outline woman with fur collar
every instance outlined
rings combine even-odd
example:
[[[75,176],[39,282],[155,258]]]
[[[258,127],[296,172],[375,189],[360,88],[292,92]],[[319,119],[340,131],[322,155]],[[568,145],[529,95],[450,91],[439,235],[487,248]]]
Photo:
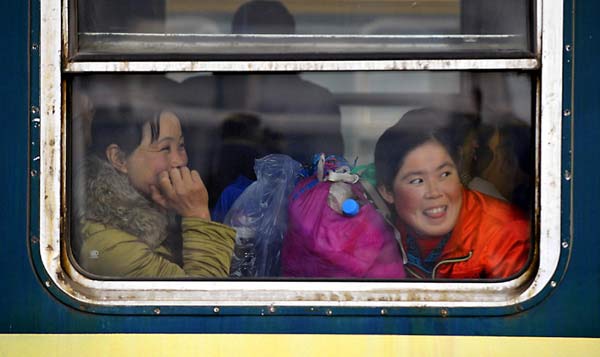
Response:
[[[76,207],[78,235],[74,243],[79,246],[78,262],[84,270],[95,275],[110,277],[174,278],[179,277],[226,277],[229,272],[230,261],[234,244],[235,231],[229,227],[211,221],[208,206],[208,193],[198,172],[187,167],[188,160],[179,118],[174,112],[165,110],[155,111],[128,105],[119,107],[100,108],[96,111],[92,125],[92,145],[77,178]]]

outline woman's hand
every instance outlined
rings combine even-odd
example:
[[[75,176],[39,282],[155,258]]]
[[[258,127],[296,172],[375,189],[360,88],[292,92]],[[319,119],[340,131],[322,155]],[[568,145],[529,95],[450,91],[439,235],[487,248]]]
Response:
[[[161,172],[158,176],[158,187],[150,185],[151,198],[159,205],[167,209],[173,210],[183,217],[195,217],[210,220],[210,213],[208,207],[208,192],[199,174],[196,170],[191,170],[187,167],[173,168],[168,171]]]

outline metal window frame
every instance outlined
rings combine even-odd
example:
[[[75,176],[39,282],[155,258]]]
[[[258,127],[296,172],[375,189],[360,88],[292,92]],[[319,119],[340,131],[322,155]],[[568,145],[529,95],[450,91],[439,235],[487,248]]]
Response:
[[[215,306],[246,307],[282,306],[286,307],[395,308],[470,308],[515,306],[525,304],[556,285],[559,263],[564,254],[561,245],[561,207],[561,203],[562,46],[563,3],[549,0],[536,2],[535,46],[537,55],[535,59],[481,59],[370,61],[298,61],[204,62],[200,61],[156,62],[68,62],[68,21],[67,0],[49,0],[41,2],[40,89],[41,125],[40,133],[39,250],[32,253],[39,255],[47,286],[55,286],[57,292],[77,306],[84,304],[106,308],[162,306],[175,307],[211,307]],[[66,233],[63,223],[67,217],[66,192],[66,111],[64,74],[93,72],[216,71],[313,71],[476,70],[496,70],[539,70],[536,104],[536,155],[538,184],[536,194],[536,215],[538,242],[538,265],[533,264],[522,276],[506,282],[369,282],[347,281],[237,281],[233,280],[191,281],[120,281],[94,280],[83,275],[69,262],[62,237]]]

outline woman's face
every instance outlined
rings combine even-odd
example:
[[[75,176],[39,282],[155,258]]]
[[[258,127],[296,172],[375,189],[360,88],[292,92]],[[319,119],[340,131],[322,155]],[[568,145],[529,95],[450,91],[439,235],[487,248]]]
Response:
[[[188,161],[187,154],[184,145],[184,141],[179,120],[175,114],[170,112],[163,112],[160,116],[160,128],[159,137],[153,143],[151,140],[151,130],[148,122],[143,128],[142,139],[140,145],[127,157],[123,172],[127,174],[132,186],[143,194],[150,195],[150,185],[154,185],[158,186],[158,175],[162,172],[174,168],[186,166]]]
[[[462,187],[456,167],[454,162],[444,147],[436,141],[428,141],[409,152],[406,156],[403,164],[395,176],[391,193],[385,189],[381,189],[384,199],[395,206],[396,212],[401,220],[421,236],[438,237],[452,231],[458,219],[462,203]]]

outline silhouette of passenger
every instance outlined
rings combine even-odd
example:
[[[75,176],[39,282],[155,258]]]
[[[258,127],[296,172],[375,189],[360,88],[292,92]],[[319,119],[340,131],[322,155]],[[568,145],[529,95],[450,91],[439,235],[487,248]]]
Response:
[[[460,179],[462,184],[469,189],[474,190],[499,199],[505,200],[505,198],[492,183],[480,177],[478,167],[481,159],[477,156],[480,151],[480,131],[485,131],[486,126],[482,125],[480,117],[474,114],[458,112],[449,112],[447,118],[447,130],[453,141],[453,145],[457,151],[457,168],[460,173]]]
[[[187,79],[182,83],[180,100],[185,100],[188,106],[205,109],[206,120],[198,124],[205,127],[204,133],[211,132],[211,136],[202,133],[198,134],[211,141],[211,147],[221,147],[218,137],[218,128],[216,124],[209,128],[207,122],[234,112],[251,112],[260,117],[265,132],[276,138],[278,151],[302,163],[309,163],[315,153],[344,154],[344,147],[341,132],[341,118],[339,108],[332,93],[327,89],[304,79],[298,73],[284,72],[268,72],[252,73],[228,72],[211,76],[201,75]],[[295,21],[289,11],[278,1],[251,1],[242,5],[233,16],[231,29],[234,34],[293,34],[295,30]],[[213,169],[224,165],[214,162],[209,165],[212,169],[208,176],[209,192],[218,196],[221,179]],[[215,152],[212,156],[201,155],[197,157],[201,160],[219,160]],[[202,162],[194,163],[194,167],[202,167]]]
[[[238,176],[242,175],[252,180],[256,179],[254,171],[254,161],[266,154],[266,149],[263,145],[263,134],[260,119],[255,115],[248,113],[234,113],[225,119],[221,127],[221,134],[222,144],[218,152],[216,159],[216,166],[214,171],[219,179],[215,184],[219,193],[228,185],[235,180]]]
[[[531,127],[509,114],[495,118],[494,124],[482,132],[478,152],[477,169],[478,175],[495,186],[504,198],[529,214],[531,207],[533,194],[531,190],[533,173],[533,157],[531,149]]]
[[[295,21],[292,15],[285,6],[278,1],[266,0],[256,0],[247,2],[238,8],[234,15],[230,31],[234,34],[295,34]]]

